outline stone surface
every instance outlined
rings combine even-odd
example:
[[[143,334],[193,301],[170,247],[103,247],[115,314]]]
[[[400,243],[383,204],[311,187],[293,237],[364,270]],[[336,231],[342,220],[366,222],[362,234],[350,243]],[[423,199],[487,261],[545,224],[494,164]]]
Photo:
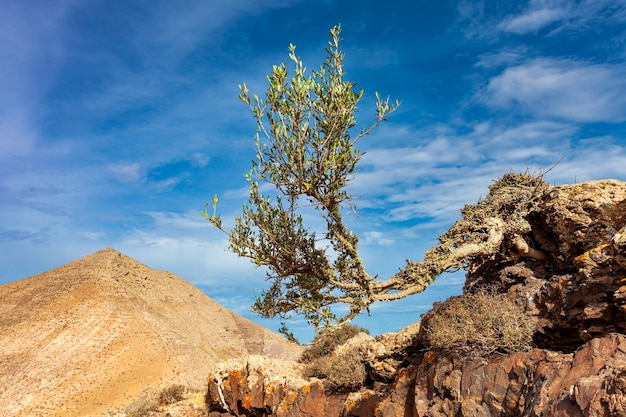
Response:
[[[301,365],[292,361],[284,361],[258,356],[251,356],[246,358],[230,360],[220,364],[209,374],[207,404],[210,412],[227,412],[239,416],[261,416],[294,417],[299,416],[308,417],[340,415],[348,394],[327,393],[321,380],[314,379],[307,381],[300,376]]]
[[[562,417],[585,416],[626,416],[626,335],[611,333],[586,343],[573,353],[564,353],[541,349],[504,355],[495,354],[487,357],[471,357],[448,352],[425,352],[417,362],[400,370],[392,383],[376,389],[368,388],[350,394],[327,392],[320,380],[306,381],[298,375],[298,364],[250,357],[247,362],[233,361],[223,364],[217,373],[212,373],[209,382],[210,409],[214,412],[227,412],[237,416],[373,416],[380,417],[403,416],[428,417],[461,416],[553,416]]]

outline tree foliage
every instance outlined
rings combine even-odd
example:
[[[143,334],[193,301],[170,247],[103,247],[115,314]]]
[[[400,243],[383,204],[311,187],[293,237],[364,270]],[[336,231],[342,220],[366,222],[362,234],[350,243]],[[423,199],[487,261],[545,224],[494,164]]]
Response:
[[[545,188],[541,176],[511,173],[492,186],[489,198],[462,210],[464,218],[439,238],[440,244],[427,251],[422,262],[407,261],[407,265],[385,281],[368,274],[359,253],[359,238],[344,224],[344,212],[354,209],[353,197],[345,190],[363,153],[357,149],[358,142],[395,111],[399,103],[381,99],[377,92],[374,122],[370,126],[356,131],[355,112],[365,93],[344,78],[343,54],[339,49],[341,26],[332,29],[326,58],[320,68],[309,73],[290,44],[289,55],[293,68],[291,77],[284,63],[273,67],[264,99],[250,92],[245,84],[240,85],[240,99],[248,105],[257,123],[256,144],[256,159],[246,177],[250,187],[249,199],[231,230],[226,230],[216,212],[217,196],[213,198],[213,214],[203,210],[204,217],[229,236],[229,249],[240,256],[251,259],[256,265],[266,267],[270,287],[256,299],[252,310],[266,317],[286,317],[293,313],[300,314],[318,328],[349,321],[377,301],[397,300],[422,291],[441,273],[466,267],[482,257],[491,257],[508,237],[518,239],[517,245],[522,248],[528,229],[523,220]],[[322,217],[326,230],[321,237],[304,222],[303,211],[312,208]],[[262,183],[270,184],[276,192],[272,195],[261,194]],[[338,314],[340,304],[347,306],[347,311]],[[521,216],[516,223],[510,224],[509,218]]]

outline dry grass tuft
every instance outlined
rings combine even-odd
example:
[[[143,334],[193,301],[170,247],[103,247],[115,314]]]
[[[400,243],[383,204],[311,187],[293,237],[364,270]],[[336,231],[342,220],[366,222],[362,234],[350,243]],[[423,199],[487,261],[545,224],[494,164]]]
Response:
[[[302,374],[305,378],[315,377],[324,380],[331,390],[344,391],[358,389],[363,385],[366,375],[366,371],[360,355],[356,348],[351,348],[338,352],[336,348],[344,344],[349,340],[360,333],[370,333],[367,329],[356,325],[345,324],[337,328],[327,330],[316,335],[309,348],[303,352],[300,361],[305,364]]]
[[[535,328],[535,320],[525,314],[523,308],[518,305],[504,294],[495,294],[485,291],[481,291],[476,293],[453,297],[434,307],[432,311],[424,316],[420,338],[422,343],[429,348],[456,348],[466,346],[478,351],[486,353],[495,352],[508,352],[529,350],[532,346],[532,339]]]
[[[369,330],[359,326],[351,324],[345,324],[337,328],[330,329],[323,331],[316,335],[312,342],[310,347],[303,352],[300,358],[300,362],[305,363],[309,363],[319,358],[330,355],[337,347],[346,343],[347,341],[361,332],[369,334]]]
[[[126,417],[147,417],[151,416],[153,412],[159,411],[158,402],[154,399],[147,395],[143,395],[125,408]]]
[[[158,398],[158,403],[162,405],[167,405],[175,403],[183,400],[188,390],[184,385],[178,384],[174,384],[162,390]]]
[[[331,389],[339,391],[349,391],[362,387],[366,376],[366,371],[358,351],[354,350],[349,350],[340,354],[320,357],[312,361],[305,366],[303,370],[303,376],[307,378],[315,377],[326,381]]]

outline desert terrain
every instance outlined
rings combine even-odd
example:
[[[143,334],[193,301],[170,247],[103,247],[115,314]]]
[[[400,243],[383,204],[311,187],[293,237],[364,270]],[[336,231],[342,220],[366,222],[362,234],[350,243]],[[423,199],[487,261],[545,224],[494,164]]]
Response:
[[[55,416],[64,417],[92,415],[123,407],[145,393],[157,391],[173,384],[180,384],[199,390],[205,389],[208,372],[212,365],[226,359],[253,354],[289,359],[299,356],[301,348],[288,342],[279,335],[248,320],[219,305],[190,283],[172,273],[152,269],[112,249],[106,249],[50,271],[25,279],[0,286],[0,408],[2,416]]]

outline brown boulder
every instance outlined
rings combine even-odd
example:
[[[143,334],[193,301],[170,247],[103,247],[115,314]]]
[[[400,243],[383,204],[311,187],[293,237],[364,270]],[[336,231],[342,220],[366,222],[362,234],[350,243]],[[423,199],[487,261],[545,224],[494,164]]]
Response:
[[[234,359],[221,363],[213,369],[208,378],[207,404],[211,412],[227,412],[237,416],[264,416],[292,417],[340,416],[348,394],[335,394],[326,391],[322,382],[314,378],[308,381],[301,377],[301,365],[292,361],[285,361],[259,356],[251,356],[246,358]]]

